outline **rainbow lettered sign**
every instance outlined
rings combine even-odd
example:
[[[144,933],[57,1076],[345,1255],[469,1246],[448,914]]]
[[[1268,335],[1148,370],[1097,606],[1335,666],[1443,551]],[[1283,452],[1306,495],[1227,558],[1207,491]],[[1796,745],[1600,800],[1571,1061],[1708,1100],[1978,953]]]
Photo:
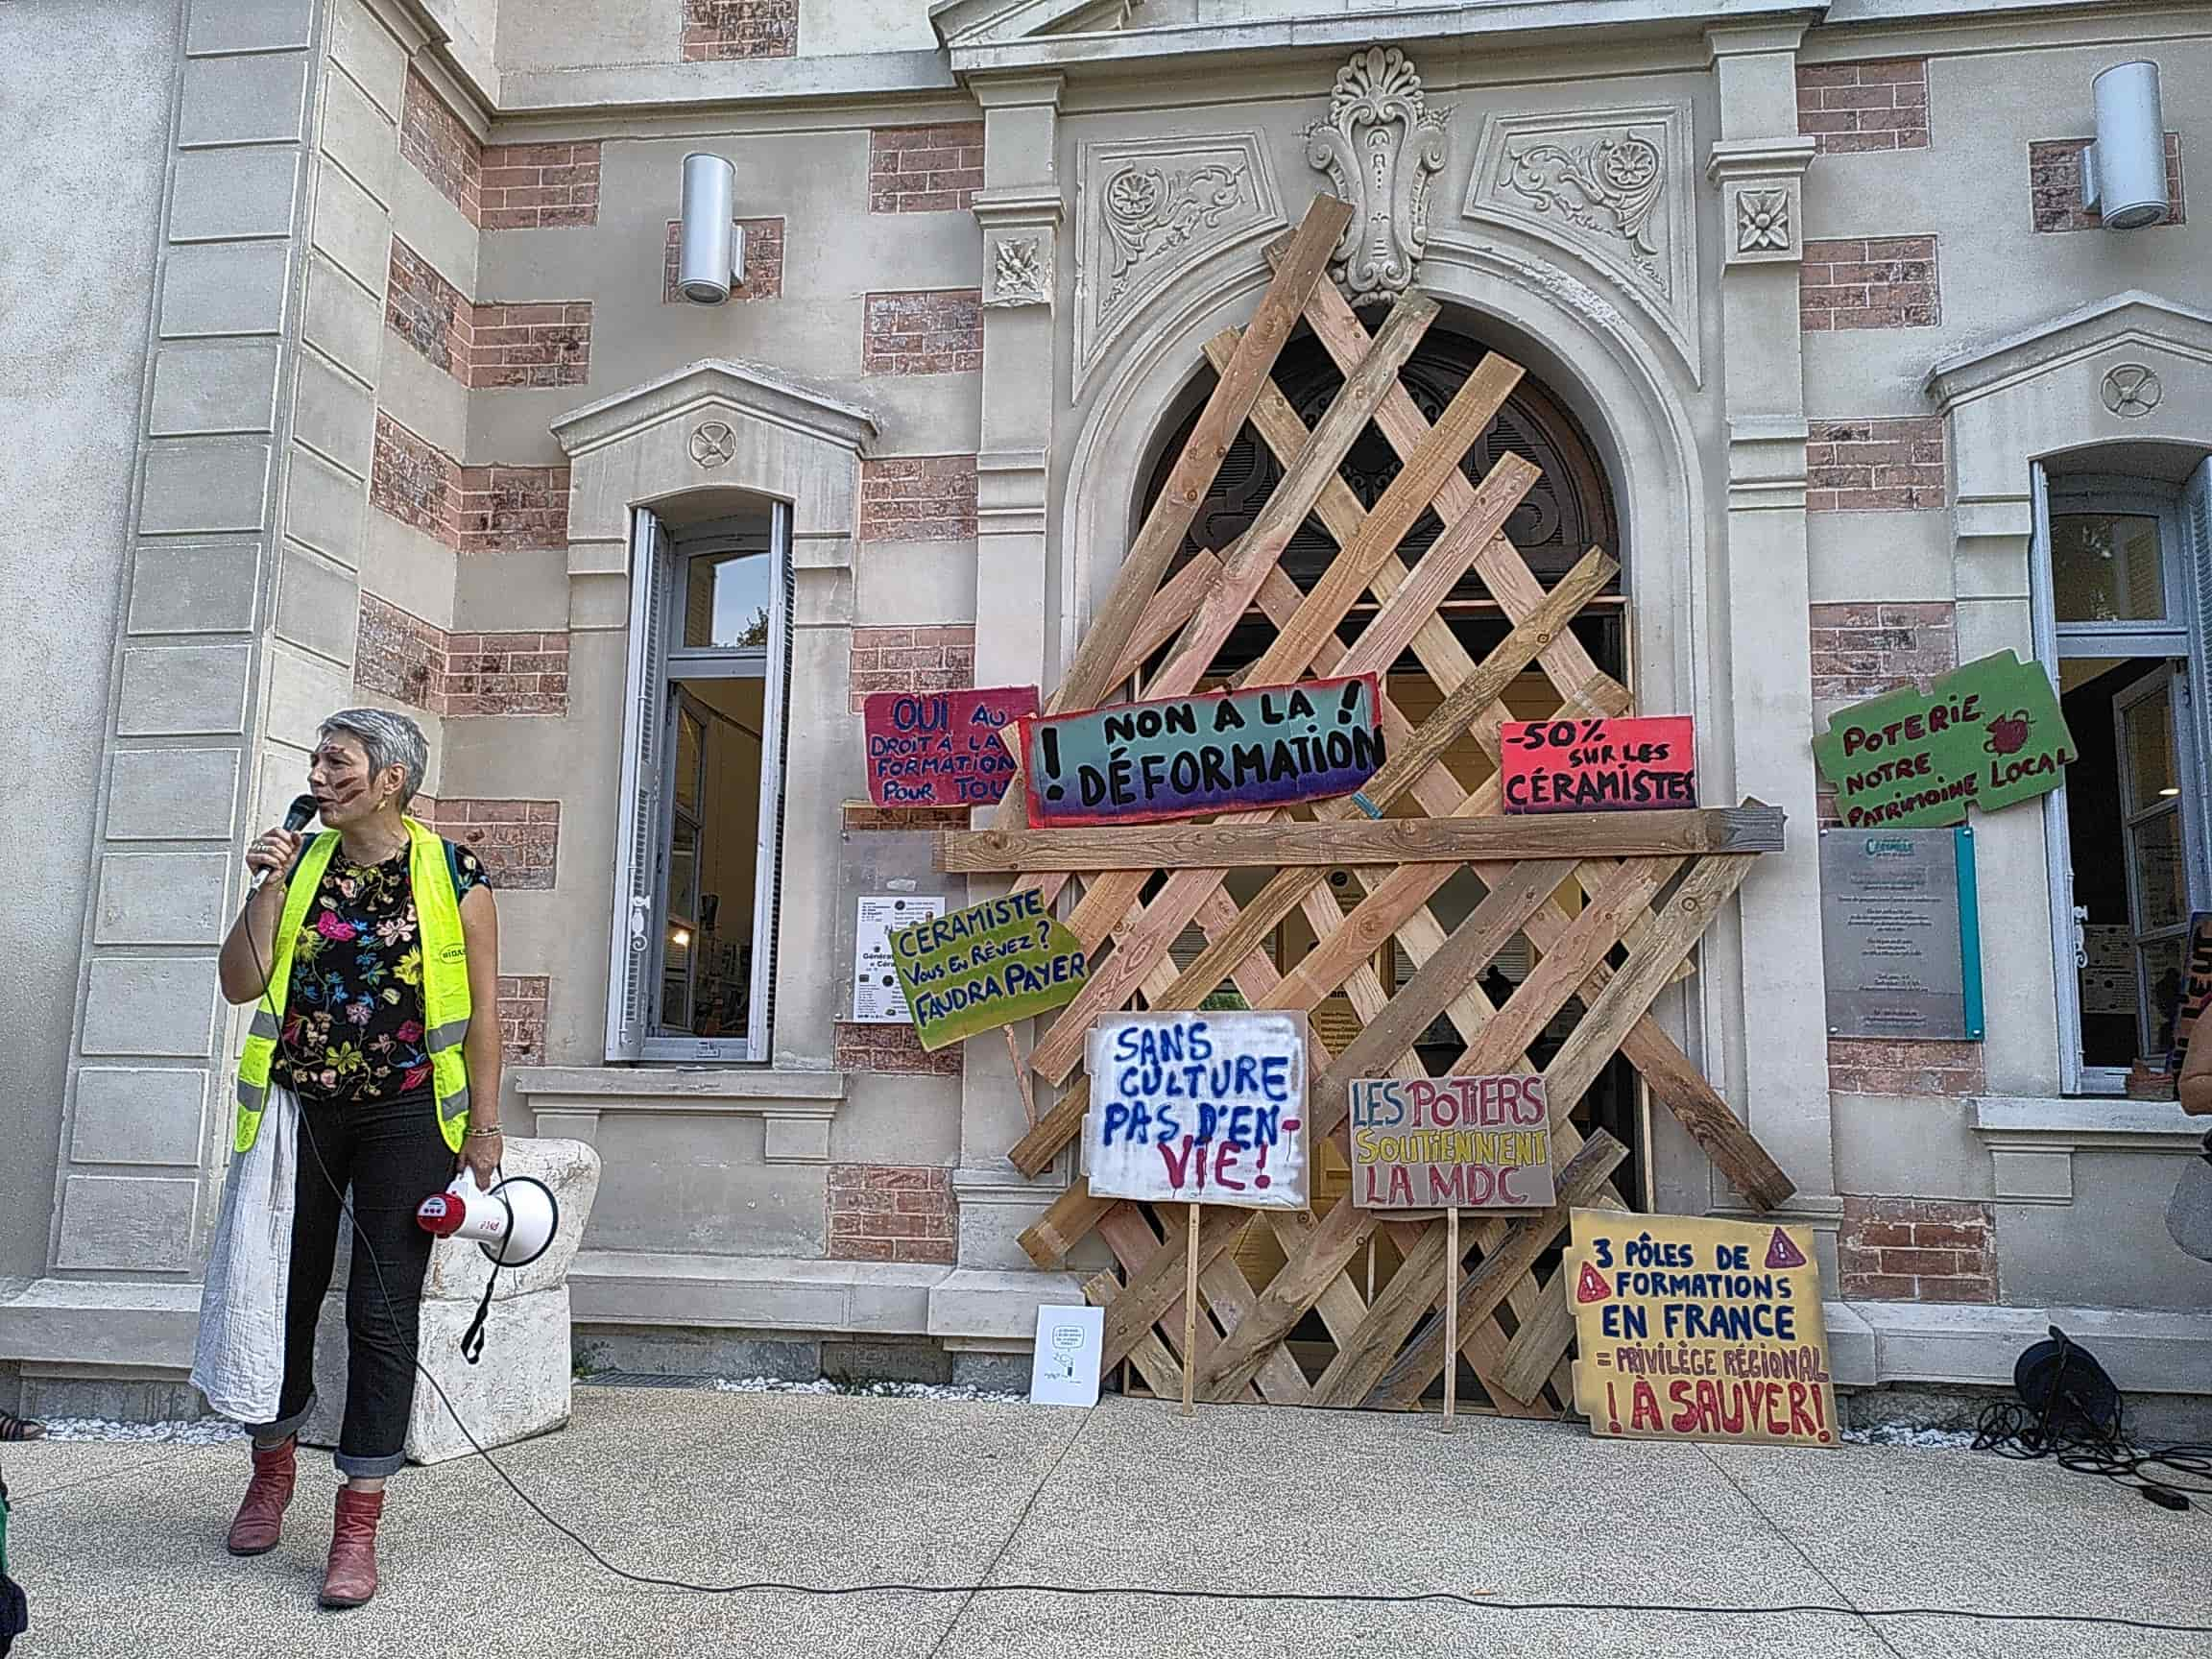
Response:
[[[1353,1201],[1361,1208],[1402,1210],[1466,1207],[1479,1209],[1549,1208],[1554,1201],[1546,1085],[1542,1075],[1493,1074],[1410,1079],[1357,1079],[1348,1085]]]
[[[1149,823],[1326,799],[1358,790],[1385,760],[1374,675],[1218,692],[1104,708],[1068,715],[1046,715],[1020,721],[1029,823],[1032,829]]]

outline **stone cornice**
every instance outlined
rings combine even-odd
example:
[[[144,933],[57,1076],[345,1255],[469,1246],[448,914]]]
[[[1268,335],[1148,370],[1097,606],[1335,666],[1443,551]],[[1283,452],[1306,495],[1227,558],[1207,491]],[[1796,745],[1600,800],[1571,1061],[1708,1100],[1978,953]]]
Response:
[[[1706,171],[1709,180],[1715,183],[1736,179],[1758,178],[1801,177],[1810,166],[1815,154],[1815,138],[1808,136],[1763,139],[1717,140],[1710,148]]]
[[[1063,200],[1056,186],[1046,184],[1023,184],[982,188],[975,193],[971,208],[979,224],[987,228],[1033,226],[1058,226],[1063,218]]]
[[[2141,290],[2129,290],[1956,352],[1935,363],[1923,382],[1926,395],[1943,411],[2115,345],[2138,343],[2212,364],[2212,313]]]
[[[879,429],[875,414],[774,368],[738,359],[707,359],[576,410],[552,421],[549,428],[570,457],[579,456],[709,404],[866,455],[871,452]]]

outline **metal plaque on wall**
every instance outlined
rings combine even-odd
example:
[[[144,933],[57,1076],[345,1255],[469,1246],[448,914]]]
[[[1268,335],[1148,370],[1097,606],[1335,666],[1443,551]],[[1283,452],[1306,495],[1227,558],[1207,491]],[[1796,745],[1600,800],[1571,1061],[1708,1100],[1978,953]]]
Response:
[[[1827,1026],[1831,1036],[1904,1040],[1983,1040],[1984,1028],[1972,828],[1935,830],[1822,830],[1819,835]]]

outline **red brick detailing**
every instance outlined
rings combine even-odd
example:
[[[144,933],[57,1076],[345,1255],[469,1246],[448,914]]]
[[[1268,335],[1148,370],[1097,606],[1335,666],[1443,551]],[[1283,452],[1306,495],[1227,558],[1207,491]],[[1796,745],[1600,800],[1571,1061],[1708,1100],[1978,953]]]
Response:
[[[831,1260],[950,1263],[955,1260],[958,1228],[949,1168],[848,1164],[830,1166],[827,1192],[828,1258]]]
[[[903,1023],[879,1023],[840,1021],[834,1023],[834,1047],[837,1066],[842,1070],[957,1077],[962,1074],[961,1048],[956,1045],[933,1051],[924,1049],[912,1025]]]
[[[589,378],[592,304],[589,301],[472,304],[424,258],[397,238],[393,239],[388,278],[387,325],[431,362],[468,388],[581,385]]]
[[[424,820],[448,839],[468,848],[479,857],[497,888],[511,890],[546,890],[555,886],[560,813],[559,802],[445,799]]]
[[[592,226],[596,223],[600,180],[601,143],[595,140],[572,143],[550,143],[486,146],[482,156],[481,223],[485,229]]]
[[[1931,234],[1883,238],[1845,238],[1806,242],[1800,273],[1800,319],[1804,330],[1820,331],[1939,326],[1941,320],[1936,237]]]
[[[1816,155],[1926,148],[1930,141],[1927,63],[1923,58],[1798,66],[1796,73],[1799,133],[1815,135]]]
[[[386,314],[387,325],[434,365],[467,385],[470,354],[471,308],[453,284],[397,237],[393,238],[390,251]]]
[[[371,505],[452,546],[457,539],[461,469],[450,457],[379,410],[375,421],[370,491]]]
[[[975,627],[969,625],[854,628],[850,656],[850,709],[858,712],[867,694],[883,691],[925,691],[967,688],[974,685]]]
[[[847,803],[841,805],[841,830],[844,833],[939,830],[968,830],[971,826],[971,808],[963,805],[881,807]]]
[[[977,121],[876,129],[870,132],[869,211],[878,213],[963,210],[972,207],[975,192],[983,186],[983,123]]]
[[[411,68],[407,73],[399,142],[399,151],[474,225],[481,223],[480,201],[484,150],[474,133],[455,115],[424,78]]]
[[[1807,508],[1808,512],[1936,510],[1945,504],[1947,474],[1944,424],[1940,417],[1905,417],[1859,420],[1826,420],[1810,422],[1807,454]]]
[[[364,590],[360,598],[354,673],[356,688],[378,692],[430,712],[447,715],[562,714],[566,710],[568,649],[567,635],[536,633],[451,634]],[[421,796],[419,811],[427,823],[449,812],[468,811],[469,816],[453,822],[473,825],[476,803],[438,802]],[[549,819],[524,821],[534,830],[541,821],[553,826],[551,836],[557,839],[557,805]],[[553,803],[527,803],[529,809],[541,811]],[[546,854],[549,878],[551,848]]]
[[[1842,1094],[1895,1095],[1962,1096],[1984,1093],[1986,1087],[1983,1044],[1970,1042],[1831,1038],[1827,1046],[1830,1090]]]
[[[590,301],[559,302],[486,303],[471,306],[471,348],[467,384],[473,388],[581,386],[588,379],[590,352],[592,307]]]
[[[548,975],[500,975],[498,982],[500,1025],[505,1056],[509,1063],[541,1063],[543,1058],[549,986]]]
[[[1993,1206],[1976,1201],[1845,1195],[1838,1247],[1843,1299],[1993,1304],[1999,1299]]]
[[[2088,138],[2033,141],[2028,146],[2032,227],[2037,232],[2061,232],[2099,228],[2102,225],[2102,212],[2085,209],[2081,203],[2081,151]],[[2180,135],[2168,131],[2165,139],[2169,212],[2162,225],[2185,224],[2185,200]]]
[[[493,466],[460,469],[456,549],[461,552],[563,547],[566,545],[570,470],[568,467],[515,467]]]
[[[865,301],[862,371],[872,374],[917,375],[979,371],[982,365],[982,313],[979,289],[867,294]]]
[[[1949,602],[1903,603],[1815,604],[1810,608],[1813,692],[1815,702],[1855,702],[1909,684],[1926,691],[1936,678],[1958,666],[1955,606]]]
[[[862,463],[859,541],[922,541],[973,539],[976,533],[977,473],[974,454],[871,458]]]
[[[797,53],[799,27],[799,0],[683,0],[682,56],[685,61],[717,60],[790,57]]]
[[[569,643],[566,633],[504,632],[500,633],[455,633],[449,637],[447,672],[443,686],[443,713],[452,716],[565,714],[567,708]],[[534,810],[547,804],[531,802]]]
[[[781,217],[736,220],[743,231],[742,280],[730,291],[731,301],[780,299],[782,289],[785,222]],[[662,304],[683,302],[678,285],[681,221],[670,221],[666,224]]]

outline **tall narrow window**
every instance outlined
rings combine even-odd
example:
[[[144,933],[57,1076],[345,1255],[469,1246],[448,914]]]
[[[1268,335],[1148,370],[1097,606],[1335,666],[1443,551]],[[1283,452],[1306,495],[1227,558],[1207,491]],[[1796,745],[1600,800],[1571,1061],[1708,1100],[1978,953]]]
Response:
[[[632,636],[608,1050],[611,1059],[765,1060],[769,1054],[771,965],[778,882],[789,597],[786,509],[766,503],[758,514],[671,532],[650,513],[638,512],[634,536]]]
[[[2121,1094],[2132,1070],[2161,1067],[2171,1044],[2189,914],[2212,902],[2212,870],[2208,870],[2203,726],[2199,716],[2207,643],[2196,620],[2201,604],[2204,470],[2181,490],[2126,478],[2070,476],[2040,480],[2037,622],[2079,755],[2046,818],[2052,850],[2064,1085],[2069,1093]]]

